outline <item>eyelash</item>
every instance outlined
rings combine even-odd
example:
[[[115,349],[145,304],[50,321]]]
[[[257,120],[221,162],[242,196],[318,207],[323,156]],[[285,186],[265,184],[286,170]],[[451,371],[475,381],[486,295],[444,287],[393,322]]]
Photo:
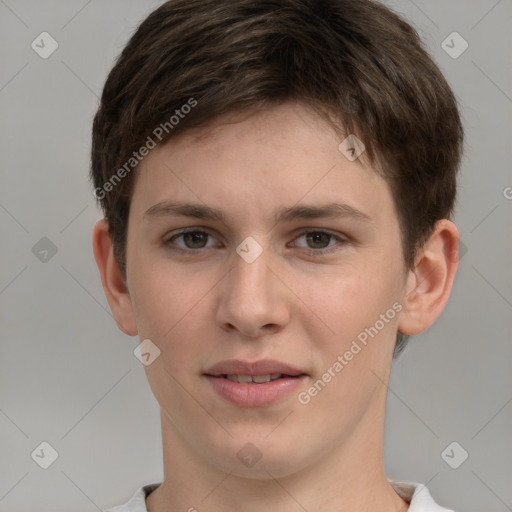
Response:
[[[294,241],[308,234],[324,234],[330,237],[329,244],[333,238],[338,242],[338,245],[344,245],[348,243],[348,239],[334,234],[328,231],[317,229],[310,229],[303,231],[293,239]],[[173,234],[172,236],[164,240],[163,244],[169,247],[174,240],[186,234],[197,234],[195,233],[205,234],[212,238],[216,238],[212,234],[207,231],[196,228],[190,228],[192,229],[183,230]],[[302,250],[310,255],[321,255],[330,254],[341,249],[336,245],[321,249],[302,248]],[[196,249],[186,249],[179,247],[170,247],[171,250],[183,253],[199,252],[203,249],[207,249],[208,247]]]

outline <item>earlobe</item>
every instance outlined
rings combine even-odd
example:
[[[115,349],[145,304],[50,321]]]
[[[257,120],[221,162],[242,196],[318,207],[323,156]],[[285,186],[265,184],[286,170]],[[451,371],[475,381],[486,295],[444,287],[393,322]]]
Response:
[[[434,230],[428,241],[418,252],[414,267],[410,272],[408,276],[402,310],[398,324],[398,330],[404,334],[413,335],[419,334],[433,324],[443,310],[449,298],[458,265],[459,243],[459,234],[456,225],[450,220],[444,219],[437,222]]]
[[[93,246],[94,256],[99,270],[104,291],[111,310],[118,326],[123,332],[131,336],[137,335],[137,328],[133,308],[129,291],[118,264],[114,257],[112,244],[110,236],[108,232],[108,224],[103,218],[95,224],[93,231]]]

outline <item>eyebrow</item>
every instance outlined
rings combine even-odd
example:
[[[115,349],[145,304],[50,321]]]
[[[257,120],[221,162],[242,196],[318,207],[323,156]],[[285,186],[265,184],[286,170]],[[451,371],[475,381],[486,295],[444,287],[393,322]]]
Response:
[[[275,223],[281,223],[288,222],[298,219],[335,218],[351,218],[355,220],[369,223],[373,221],[369,215],[345,203],[329,203],[321,205],[298,205],[281,209],[274,216]],[[143,219],[154,217],[167,216],[179,216],[218,221],[223,223],[227,223],[227,215],[220,209],[201,204],[183,202],[163,201],[150,207],[143,215]]]

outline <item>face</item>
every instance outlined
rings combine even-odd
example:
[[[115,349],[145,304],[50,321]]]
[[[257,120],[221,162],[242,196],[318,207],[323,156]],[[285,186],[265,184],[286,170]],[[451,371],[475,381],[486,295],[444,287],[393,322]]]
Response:
[[[140,340],[150,339],[161,353],[145,370],[170,434],[195,457],[200,457],[221,469],[243,475],[271,474],[285,476],[334,454],[359,438],[369,440],[382,418],[385,395],[384,381],[389,371],[405,284],[399,225],[390,190],[385,181],[360,158],[351,162],[338,148],[341,140],[318,116],[301,104],[286,104],[250,115],[225,117],[207,129],[191,131],[151,151],[140,169],[131,204],[127,244],[127,284]]]

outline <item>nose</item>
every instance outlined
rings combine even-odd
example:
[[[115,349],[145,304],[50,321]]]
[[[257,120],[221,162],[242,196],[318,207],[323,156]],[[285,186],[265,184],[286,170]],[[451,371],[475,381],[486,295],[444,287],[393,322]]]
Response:
[[[271,256],[269,249],[264,249],[258,258],[250,263],[246,261],[235,252],[233,262],[229,272],[223,280],[223,285],[220,290],[220,299],[217,311],[217,321],[221,328],[227,331],[237,331],[246,337],[256,338],[282,330],[289,321],[290,315],[287,301],[290,297],[283,283],[276,275],[278,266],[276,261]]]

